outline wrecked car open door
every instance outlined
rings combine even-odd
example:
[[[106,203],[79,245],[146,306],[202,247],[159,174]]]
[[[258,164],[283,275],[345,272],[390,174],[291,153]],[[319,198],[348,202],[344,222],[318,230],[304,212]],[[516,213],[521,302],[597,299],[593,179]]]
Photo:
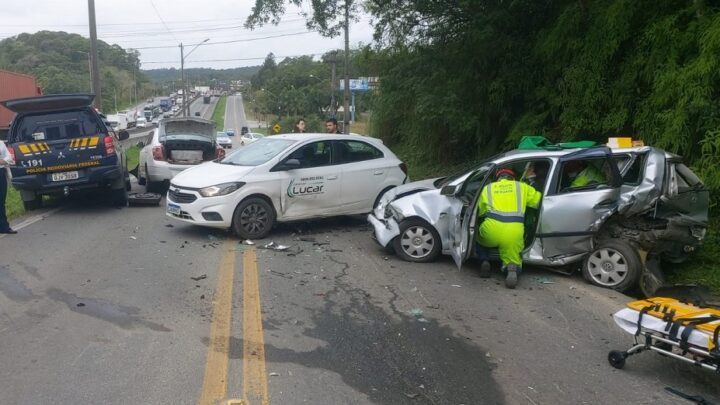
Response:
[[[480,192],[486,183],[494,165],[488,164],[481,167],[472,173],[457,189],[454,197],[450,197],[459,203],[453,204],[449,210],[450,219],[449,236],[451,247],[451,255],[456,264],[459,269],[472,251],[471,247],[473,242],[476,229],[477,212],[476,207]]]
[[[547,265],[569,263],[578,259],[591,250],[593,236],[599,228],[618,208],[621,182],[620,174],[608,148],[597,148],[585,149],[563,156],[555,167],[547,193],[543,198],[539,219],[539,225],[536,237],[542,239],[543,255]]]

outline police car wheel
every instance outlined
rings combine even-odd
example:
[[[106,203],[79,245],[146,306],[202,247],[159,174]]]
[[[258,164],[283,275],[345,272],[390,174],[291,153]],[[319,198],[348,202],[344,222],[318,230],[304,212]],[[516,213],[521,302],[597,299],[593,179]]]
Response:
[[[396,254],[406,261],[415,262],[430,262],[435,260],[440,253],[441,245],[440,237],[437,232],[433,227],[423,220],[415,218],[404,220],[400,225],[400,233],[393,241],[393,246]]]
[[[642,273],[643,264],[637,251],[633,246],[626,242],[621,240],[608,240],[598,244],[592,252],[585,258],[582,268],[582,272],[585,279],[592,284],[602,287],[609,288],[624,292],[634,287],[637,283]]]
[[[236,235],[243,239],[261,239],[267,236],[271,231],[275,221],[275,212],[272,206],[264,199],[257,197],[251,197],[241,202],[237,207],[233,216],[232,228]]]
[[[128,205],[128,191],[124,188],[120,189],[116,189],[112,190],[112,202],[113,206],[119,207],[123,207]]]

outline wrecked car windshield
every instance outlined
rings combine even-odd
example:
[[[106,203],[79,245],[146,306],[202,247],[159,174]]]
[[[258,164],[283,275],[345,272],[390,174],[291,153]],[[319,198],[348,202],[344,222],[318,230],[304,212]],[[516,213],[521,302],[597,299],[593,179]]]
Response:
[[[486,161],[470,169],[466,169],[447,177],[440,178],[435,181],[433,185],[437,188],[441,188],[470,173],[480,170],[485,171],[489,169],[493,164],[487,161]],[[490,159],[494,159],[494,157]]]
[[[267,162],[296,142],[295,140],[281,139],[264,138],[259,140],[241,148],[217,163],[224,164],[244,166],[257,166]]]

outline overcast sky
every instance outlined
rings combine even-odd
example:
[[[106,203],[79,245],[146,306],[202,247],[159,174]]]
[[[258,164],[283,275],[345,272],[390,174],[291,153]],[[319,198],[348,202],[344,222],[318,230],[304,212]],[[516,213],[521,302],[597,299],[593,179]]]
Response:
[[[106,42],[140,50],[143,69],[180,66],[179,43],[196,44],[208,38],[209,42],[197,48],[187,59],[185,67],[200,67],[225,68],[259,65],[268,53],[272,52],[278,57],[314,54],[318,56],[332,49],[343,49],[343,36],[329,39],[307,30],[299,9],[289,7],[279,26],[270,25],[252,30],[244,29],[243,25],[254,4],[255,0],[95,0],[98,38]],[[0,40],[25,32],[32,33],[44,30],[74,32],[89,38],[87,0],[27,0],[17,1],[3,0],[0,9]],[[361,21],[351,26],[351,47],[361,43],[367,44],[372,42],[372,30],[368,16],[362,16]],[[217,44],[213,42],[242,41],[233,43]],[[149,47],[165,47],[169,48],[141,49]]]

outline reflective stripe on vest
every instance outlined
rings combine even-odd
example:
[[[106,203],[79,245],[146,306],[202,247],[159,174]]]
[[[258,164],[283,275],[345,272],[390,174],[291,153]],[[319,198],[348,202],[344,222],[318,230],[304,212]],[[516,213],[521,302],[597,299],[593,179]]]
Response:
[[[491,218],[498,221],[508,223],[524,223],[524,213],[522,209],[522,191],[521,184],[515,180],[516,210],[508,212],[504,211],[500,211],[495,208],[492,197],[492,183],[485,188],[487,196],[489,209],[485,214],[486,218]]]

